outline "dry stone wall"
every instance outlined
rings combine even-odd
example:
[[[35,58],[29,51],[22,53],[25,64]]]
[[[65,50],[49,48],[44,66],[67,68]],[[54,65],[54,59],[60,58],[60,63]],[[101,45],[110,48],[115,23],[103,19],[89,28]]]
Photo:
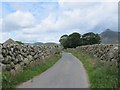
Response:
[[[98,44],[94,45],[89,45],[77,47],[76,49],[79,53],[79,51],[85,52],[94,56],[98,58],[104,63],[108,62],[109,64],[111,61],[111,65],[113,65],[114,64],[118,66],[119,59],[120,55],[120,52],[118,48],[118,44]]]
[[[41,45],[41,46],[25,45],[20,45],[12,44],[8,45],[0,44],[0,62],[3,68],[3,70],[6,70],[12,72],[10,73],[15,73],[21,71],[28,66],[34,65],[35,63],[38,64],[43,63],[46,58],[54,56],[55,54],[60,52],[61,51],[61,47],[59,45],[49,46]]]

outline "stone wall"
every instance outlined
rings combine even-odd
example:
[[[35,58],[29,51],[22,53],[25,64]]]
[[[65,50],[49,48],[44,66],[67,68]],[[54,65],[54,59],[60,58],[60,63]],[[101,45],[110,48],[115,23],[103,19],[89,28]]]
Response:
[[[114,65],[112,64],[118,65],[120,53],[118,48],[118,44],[97,44],[95,45],[89,45],[77,47],[76,49],[79,53],[79,51],[85,52],[98,58],[104,63],[109,62],[107,63],[112,63],[109,65]]]
[[[11,72],[12,73],[21,71],[28,66],[33,66],[31,65],[39,64],[44,62],[46,58],[54,56],[55,54],[60,52],[61,51],[61,47],[59,45],[53,46],[47,46],[43,45],[39,46],[27,45],[13,45],[15,44],[8,45],[0,44],[0,62],[3,68],[3,70],[6,70]]]

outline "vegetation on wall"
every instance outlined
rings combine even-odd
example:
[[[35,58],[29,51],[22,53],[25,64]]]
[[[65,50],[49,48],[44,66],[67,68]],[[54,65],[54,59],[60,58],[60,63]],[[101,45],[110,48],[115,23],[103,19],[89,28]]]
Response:
[[[35,63],[35,66],[29,67],[26,68],[23,72],[15,74],[13,77],[13,75],[9,75],[11,74],[7,71],[4,71],[2,75],[2,90],[15,90],[16,86],[22,83],[31,79],[45,71],[49,68],[53,66],[61,57],[61,54],[55,54],[55,56],[53,57],[51,57],[45,60],[46,61],[40,64],[39,63]]]
[[[115,65],[110,66],[110,63],[105,64],[100,61],[99,58],[95,58],[95,57],[91,55],[86,53],[86,52],[69,49],[68,52],[70,52],[80,60],[83,64],[88,74],[89,79],[90,83],[90,90],[96,90],[98,88],[107,90],[105,89],[107,88],[111,90],[120,90],[116,88],[118,88],[118,67],[117,69]]]
[[[16,41],[16,43],[21,44],[23,45],[24,43],[20,41]]]

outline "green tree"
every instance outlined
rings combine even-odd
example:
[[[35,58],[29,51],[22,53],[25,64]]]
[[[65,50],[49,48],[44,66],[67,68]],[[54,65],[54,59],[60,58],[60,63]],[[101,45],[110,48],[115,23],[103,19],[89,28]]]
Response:
[[[90,33],[84,33],[86,34],[82,35],[82,44],[85,45],[87,45],[98,44],[102,41],[101,40],[99,35],[92,32],[88,32]]]
[[[101,40],[99,35],[92,32],[86,33],[84,35],[83,34],[81,38],[81,34],[80,34],[76,32],[73,33],[68,36],[69,35],[65,35],[61,36],[59,41],[61,45],[65,48],[76,48],[77,46],[86,45],[98,44],[102,41]]]
[[[79,33],[75,32],[71,34],[70,34],[68,38],[69,46],[69,48],[74,48],[81,45],[81,37],[80,39],[81,35]]]
[[[68,38],[68,35],[62,35],[60,38],[59,42],[63,42],[61,41],[64,40]]]
[[[64,48],[74,48],[81,45],[81,37],[80,39],[81,35],[79,33],[75,32],[71,34],[68,36],[69,35],[65,35],[61,36],[59,41]]]
[[[69,47],[68,46],[68,35],[65,35],[61,36],[59,41],[61,45],[65,48]]]

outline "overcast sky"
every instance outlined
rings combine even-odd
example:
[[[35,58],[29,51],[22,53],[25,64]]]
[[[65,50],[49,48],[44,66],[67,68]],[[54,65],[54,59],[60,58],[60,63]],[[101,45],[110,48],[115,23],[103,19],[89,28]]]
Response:
[[[73,32],[78,32],[82,34],[86,33],[87,32],[92,32],[99,33],[109,28],[110,29],[116,31],[118,30],[118,3],[116,2],[68,2],[64,2],[60,0],[57,0],[53,2],[21,2],[11,2],[8,0],[9,2],[0,2],[0,27],[1,25],[0,32],[0,36],[3,36],[0,38],[0,42],[3,42],[9,38],[11,38],[15,40],[19,40],[25,42],[58,42],[61,35],[66,34],[70,34]]]

